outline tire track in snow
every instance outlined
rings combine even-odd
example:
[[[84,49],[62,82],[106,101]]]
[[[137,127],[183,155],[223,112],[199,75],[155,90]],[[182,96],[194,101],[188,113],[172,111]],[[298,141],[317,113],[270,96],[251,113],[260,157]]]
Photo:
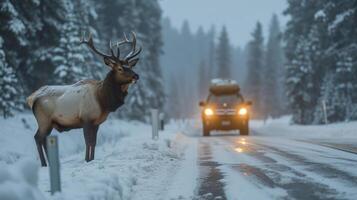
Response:
[[[301,155],[294,153],[290,153],[290,152],[279,149],[278,148],[263,144],[258,144],[260,145],[287,159],[296,163],[296,165],[302,165],[308,168],[307,169],[307,170],[320,174],[327,178],[337,178],[349,183],[357,187],[357,176],[352,175],[349,173],[336,168],[329,164],[325,164],[320,162],[310,160]]]
[[[221,172],[218,168],[221,164],[212,160],[212,153],[210,143],[200,142],[199,147],[199,152],[198,150],[199,155],[198,162],[200,170],[200,184],[197,191],[198,193],[198,199],[216,199],[214,200],[222,199],[226,199],[224,191],[224,183],[222,182],[223,176]]]
[[[346,172],[336,169],[331,166],[322,163],[312,162],[297,154],[289,153],[278,148],[262,144],[249,139],[249,143],[245,147],[246,151],[245,154],[263,163],[258,165],[256,163],[252,165],[247,162],[232,166],[237,172],[249,177],[253,182],[262,184],[267,187],[274,188],[278,187],[284,189],[288,195],[286,198],[305,199],[344,199],[344,198],[337,189],[333,188],[322,182],[318,182],[303,172],[305,171],[296,170],[285,163],[280,163],[281,159],[277,159],[266,154],[266,152],[277,154],[284,158],[286,160],[294,161],[296,165],[300,165],[310,167],[305,170],[315,173],[322,173],[327,178],[341,178],[347,181],[354,186],[357,186],[356,178]],[[222,138],[229,143],[234,143],[232,138]]]

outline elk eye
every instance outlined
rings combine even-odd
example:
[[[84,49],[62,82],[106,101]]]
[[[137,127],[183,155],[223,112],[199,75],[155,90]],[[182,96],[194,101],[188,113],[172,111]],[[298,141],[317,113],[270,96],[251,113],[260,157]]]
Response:
[[[123,72],[123,68],[121,67],[119,67],[117,68],[119,72]]]

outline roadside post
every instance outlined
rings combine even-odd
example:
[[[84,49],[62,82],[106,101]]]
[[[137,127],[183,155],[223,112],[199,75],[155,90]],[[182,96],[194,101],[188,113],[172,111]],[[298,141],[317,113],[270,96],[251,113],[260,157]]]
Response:
[[[57,136],[48,136],[47,139],[47,151],[49,167],[50,182],[51,192],[52,195],[57,192],[60,192],[61,190],[60,171],[59,159],[58,146],[58,141]]]
[[[165,124],[164,123],[164,113],[161,112],[159,115],[160,123],[160,130],[163,131],[164,129]]]
[[[328,124],[327,117],[326,105],[326,101],[324,100],[322,100],[322,106],[323,110],[324,120],[325,124]]]
[[[158,109],[151,109],[151,115],[152,131],[152,138],[153,140],[157,140],[159,137],[159,114]]]

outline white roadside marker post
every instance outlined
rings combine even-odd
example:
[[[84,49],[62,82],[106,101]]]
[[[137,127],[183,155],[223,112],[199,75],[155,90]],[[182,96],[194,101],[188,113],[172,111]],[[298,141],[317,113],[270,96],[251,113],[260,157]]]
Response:
[[[55,192],[60,192],[61,190],[60,171],[59,159],[58,146],[58,141],[57,136],[48,136],[47,139],[47,151],[49,168],[50,182],[51,192],[52,196]]]
[[[158,109],[151,109],[151,115],[152,131],[152,138],[153,140],[157,140],[159,137],[159,133],[158,135],[159,129],[159,116]]]
[[[326,101],[324,100],[322,100],[322,105],[324,117],[324,120],[325,124],[328,124],[327,116],[326,105]]]
[[[163,131],[164,129],[165,124],[164,123],[164,113],[161,112],[159,115],[160,123],[160,131]]]

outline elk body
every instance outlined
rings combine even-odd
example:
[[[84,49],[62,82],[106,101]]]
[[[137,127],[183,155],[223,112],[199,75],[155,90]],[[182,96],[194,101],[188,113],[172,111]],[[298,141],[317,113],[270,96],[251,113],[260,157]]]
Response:
[[[109,113],[114,111],[123,104],[126,96],[129,85],[137,81],[139,77],[132,69],[139,59],[135,57],[140,53],[141,49],[136,50],[136,38],[134,33],[132,33],[132,41],[128,40],[125,35],[124,40],[116,44],[117,52],[115,56],[111,42],[110,44],[110,55],[102,53],[94,47],[92,36],[90,34],[88,40],[82,38],[81,43],[85,44],[97,54],[103,57],[105,64],[111,68],[105,79],[100,81],[92,80],[82,80],[72,85],[58,86],[43,86],[28,97],[27,102],[31,108],[38,124],[38,129],[34,137],[42,166],[47,166],[44,154],[44,150],[47,156],[46,138],[54,128],[60,132],[82,127],[86,146],[85,160],[88,162],[94,159],[94,155],[96,143],[97,133],[99,125],[105,121]],[[132,49],[129,54],[122,59],[120,57],[120,46],[126,43],[131,44]]]

